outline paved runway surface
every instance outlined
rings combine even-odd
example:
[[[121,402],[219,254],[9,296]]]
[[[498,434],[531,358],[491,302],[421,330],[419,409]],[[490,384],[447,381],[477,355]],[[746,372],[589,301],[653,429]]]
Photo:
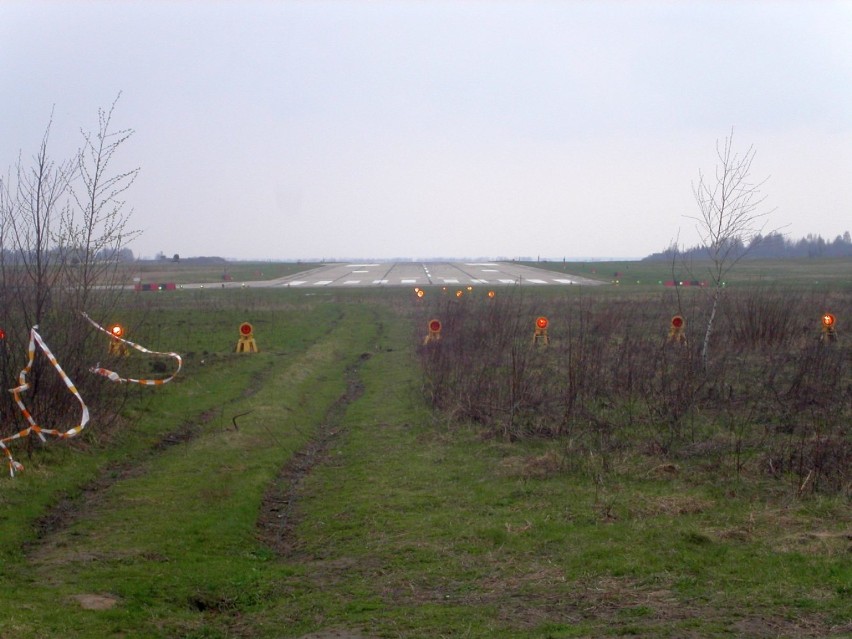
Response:
[[[341,263],[331,264],[283,278],[268,281],[248,282],[245,286],[258,287],[284,287],[297,288],[342,287],[348,288],[384,286],[408,286],[413,287],[487,285],[496,287],[513,285],[534,286],[598,285],[602,282],[564,273],[525,266],[509,262],[429,263],[425,262],[402,262],[398,263]],[[184,288],[195,288],[201,285],[185,285]],[[242,284],[230,284],[230,288]]]

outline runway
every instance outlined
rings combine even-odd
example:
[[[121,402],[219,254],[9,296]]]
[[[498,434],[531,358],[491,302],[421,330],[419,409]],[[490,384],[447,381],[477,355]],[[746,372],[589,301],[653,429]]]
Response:
[[[245,286],[260,287],[315,288],[330,287],[350,288],[367,287],[417,287],[487,285],[496,287],[505,286],[550,286],[599,285],[603,282],[574,275],[507,262],[409,262],[377,263],[335,263],[279,279],[246,283]]]

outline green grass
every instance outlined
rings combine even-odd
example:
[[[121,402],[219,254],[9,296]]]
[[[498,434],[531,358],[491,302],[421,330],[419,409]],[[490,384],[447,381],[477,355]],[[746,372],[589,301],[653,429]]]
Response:
[[[603,459],[572,451],[569,441],[509,443],[482,438],[476,429],[431,412],[423,401],[414,349],[413,300],[404,292],[335,293],[312,297],[291,291],[189,291],[130,300],[126,315],[132,338],[155,350],[178,350],[186,355],[186,368],[174,383],[160,388],[127,388],[126,426],[104,433],[94,422],[82,446],[57,441],[37,451],[20,477],[0,480],[0,637],[297,637],[326,630],[359,632],[362,637],[641,637],[840,636],[852,634],[852,564],[849,560],[852,507],[841,497],[815,496],[797,500],[787,486],[769,478],[746,481],[700,457],[679,461],[675,473],[659,469],[663,460],[624,448]],[[298,487],[292,513],[296,524],[293,550],[281,556],[263,542],[256,525],[264,495],[280,470],[324,428],[333,431],[328,448]],[[62,499],[74,518],[35,541],[37,520]],[[241,321],[252,321],[261,353],[233,354]],[[109,610],[84,610],[77,596],[97,593],[117,600]],[[339,405],[352,379],[365,387],[360,399]],[[188,425],[191,435],[165,447],[156,442]],[[145,368],[144,357],[132,354],[125,366]],[[82,490],[97,479],[99,490]]]
[[[732,287],[777,286],[792,290],[838,290],[847,292],[852,290],[852,259],[846,258],[829,259],[743,260],[736,264],[726,277],[726,285]],[[573,274],[615,284],[623,291],[657,289],[666,281],[698,280],[713,285],[709,274],[710,262],[675,263],[674,272],[670,261],[614,261],[608,262],[528,262],[527,265],[568,274]]]
[[[309,561],[309,588],[298,575],[300,597],[258,614],[259,627],[296,606],[299,619],[319,616],[322,620],[298,625],[299,632],[353,624],[381,636],[545,636],[558,626],[566,637],[650,632],[655,636],[679,636],[697,621],[707,635],[730,626],[738,616],[764,615],[766,608],[819,610],[840,620],[848,602],[842,595],[842,582],[850,576],[839,555],[829,558],[799,553],[776,553],[772,548],[779,530],[746,539],[732,533],[749,526],[755,505],[715,494],[715,487],[693,487],[689,481],[635,480],[631,471],[609,477],[606,486],[595,488],[584,474],[531,479],[510,470],[517,456],[536,458],[537,447],[480,442],[474,432],[440,430],[416,405],[404,409],[391,399],[400,390],[387,388],[378,374],[380,362],[372,360],[364,374],[369,394],[350,413],[353,431],[331,466],[324,467],[311,478],[311,508],[300,531]],[[765,517],[772,522],[779,504],[767,503]],[[398,354],[394,371],[403,375],[405,355]],[[805,527],[812,523],[805,513],[790,518]],[[735,602],[751,601],[751,611],[738,602],[730,617],[725,612]],[[849,525],[848,512],[839,528]]]

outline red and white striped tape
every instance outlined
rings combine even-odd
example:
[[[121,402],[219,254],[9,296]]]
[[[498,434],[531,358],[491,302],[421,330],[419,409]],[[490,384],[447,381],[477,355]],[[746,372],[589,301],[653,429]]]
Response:
[[[10,390],[24,418],[28,424],[28,427],[11,436],[0,439],[0,446],[8,460],[10,474],[13,478],[16,471],[23,471],[23,465],[13,459],[11,452],[6,444],[14,440],[26,437],[33,433],[37,434],[42,441],[46,441],[45,435],[49,435],[63,439],[69,439],[79,434],[89,421],[89,411],[81,395],[72,381],[64,371],[47,345],[37,331],[38,325],[31,328],[28,349],[28,361],[18,378],[19,385]],[[21,394],[30,388],[27,377],[31,370],[34,362],[36,345],[40,348],[53,366],[69,390],[76,398],[80,404],[82,411],[81,418],[78,425],[66,431],[44,428],[38,425],[22,400]]]
[[[180,371],[182,366],[182,359],[180,355],[173,352],[165,353],[152,351],[147,349],[140,345],[128,340],[118,337],[92,320],[85,312],[82,316],[96,328],[107,335],[112,339],[123,343],[143,353],[171,357],[177,361],[177,368],[170,376],[160,379],[142,379],[126,378],[122,377],[117,373],[108,369],[97,366],[90,369],[91,372],[101,375],[114,382],[121,383],[134,383],[142,385],[156,386],[171,382]]]
[[[88,407],[73,382],[64,371],[42,337],[37,333],[38,325],[31,328],[28,349],[28,361],[18,378],[18,386],[10,390],[28,426],[24,429],[10,436],[0,439],[0,449],[6,455],[11,477],[24,469],[23,465],[14,459],[7,445],[15,440],[24,438],[34,433],[43,441],[47,441],[44,435],[49,435],[62,439],[69,439],[77,435],[84,429],[90,418]],[[22,400],[21,394],[30,388],[27,378],[33,366],[37,345],[40,348],[57,372],[69,390],[79,402],[82,410],[81,418],[77,426],[65,431],[40,427]],[[87,314],[83,313],[84,318],[90,322],[94,327],[115,339],[143,353],[171,357],[177,360],[177,368],[172,375],[162,379],[145,379],[123,378],[116,372],[97,366],[90,369],[91,372],[101,375],[112,381],[120,383],[134,383],[143,385],[156,386],[170,382],[181,371],[182,359],[178,353],[162,353],[149,350],[136,343],[117,337],[92,320]]]

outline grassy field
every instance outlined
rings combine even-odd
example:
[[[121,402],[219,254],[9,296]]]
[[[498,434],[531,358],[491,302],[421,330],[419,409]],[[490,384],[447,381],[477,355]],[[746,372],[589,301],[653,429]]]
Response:
[[[622,446],[601,457],[566,438],[502,441],[427,405],[417,351],[428,312],[405,290],[301,293],[297,291],[209,290],[171,292],[127,303],[131,338],[154,350],[184,353],[186,367],[174,382],[159,388],[115,387],[127,395],[122,421],[105,430],[94,421],[80,439],[35,447],[19,477],[0,479],[0,638],[125,637],[371,639],[375,637],[852,637],[852,505],[847,494],[798,493],[787,480],[738,474],[710,448],[673,460],[658,452]],[[260,353],[233,353],[242,321],[252,322]],[[145,356],[133,352],[126,367],[144,371]]]
[[[852,291],[852,260],[845,258],[830,259],[764,260],[743,260],[732,269],[726,283],[730,287],[774,286],[805,291],[821,290]],[[621,289],[646,290],[655,288],[667,281],[703,281],[711,283],[708,273],[709,263],[695,262],[673,264],[665,261],[653,262],[636,261],[620,262],[551,262],[527,262],[531,266],[603,280],[618,285]]]

